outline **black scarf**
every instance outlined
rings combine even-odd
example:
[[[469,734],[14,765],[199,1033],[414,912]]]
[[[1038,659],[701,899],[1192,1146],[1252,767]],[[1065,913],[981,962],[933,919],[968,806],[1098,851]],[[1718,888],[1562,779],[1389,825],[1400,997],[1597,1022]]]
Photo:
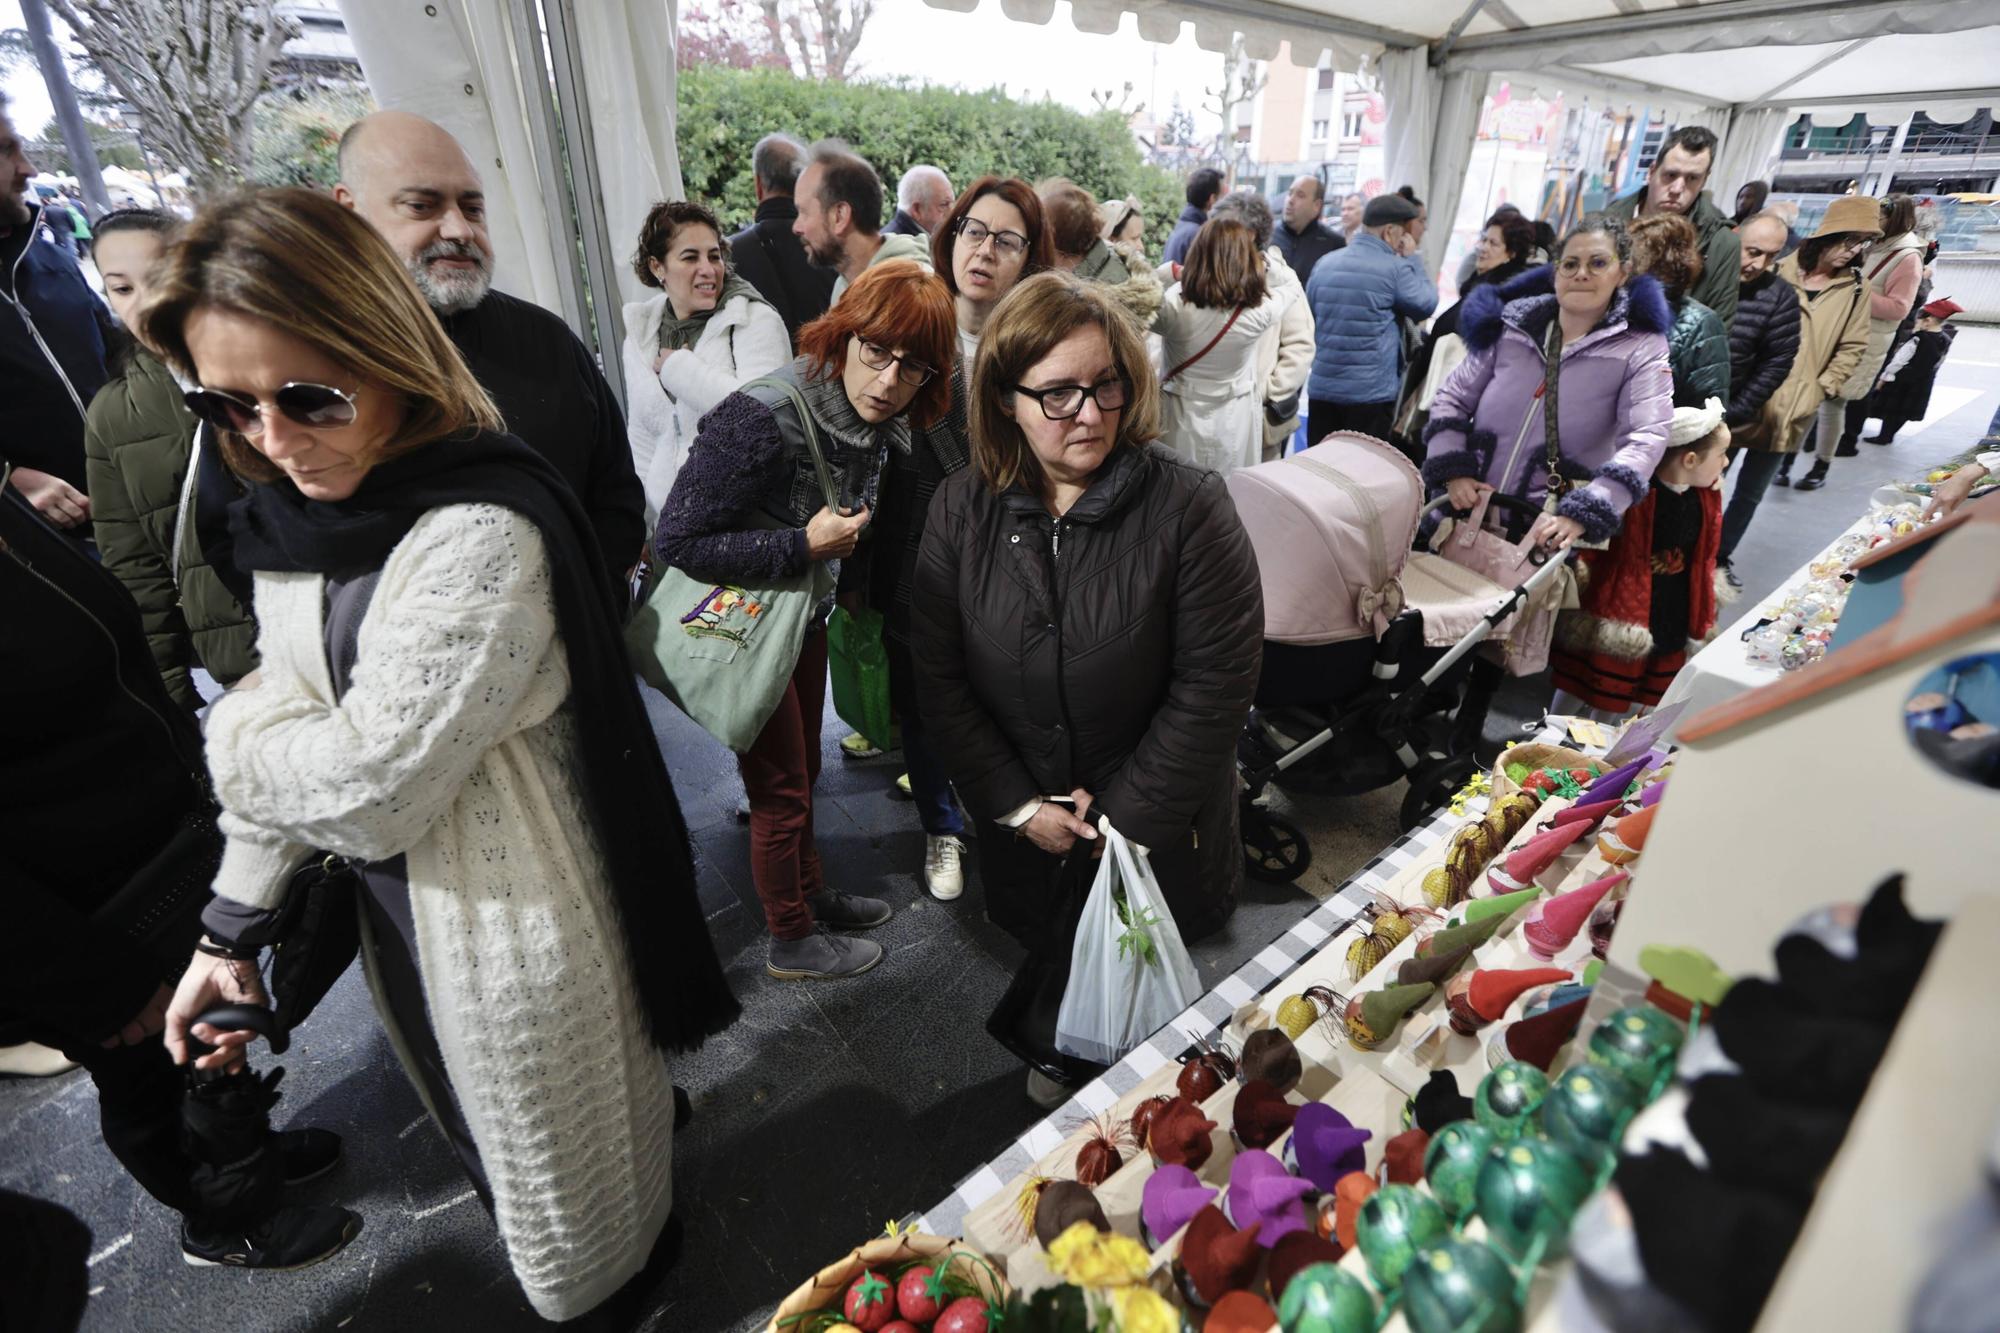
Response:
[[[252,485],[228,510],[237,561],[243,569],[331,574],[376,568],[427,511],[450,504],[488,503],[507,508],[535,524],[547,547],[559,630],[567,651],[584,791],[651,1037],[665,1051],[693,1050],[740,1013],[718,961],[699,905],[687,828],[627,659],[622,633],[626,593],[606,576],[585,510],[550,464],[514,437],[484,433],[433,442],[373,467],[352,498],[333,503],[308,500],[288,481]]]

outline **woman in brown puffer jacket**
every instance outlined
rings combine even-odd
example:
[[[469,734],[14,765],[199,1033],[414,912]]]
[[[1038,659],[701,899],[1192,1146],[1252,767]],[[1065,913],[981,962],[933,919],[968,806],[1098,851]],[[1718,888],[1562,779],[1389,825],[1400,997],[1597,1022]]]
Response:
[[[1054,272],[1024,280],[995,310],[984,331],[971,389],[972,467],[945,480],[934,501],[918,561],[911,634],[921,707],[969,812],[996,827],[978,840],[989,917],[1034,950],[1065,935],[1090,881],[1099,817],[1147,850],[1183,939],[1195,940],[1219,930],[1231,913],[1242,877],[1233,754],[1260,672],[1263,618],[1256,559],[1221,479],[1158,446],[1158,388],[1140,334],[1100,286]]]

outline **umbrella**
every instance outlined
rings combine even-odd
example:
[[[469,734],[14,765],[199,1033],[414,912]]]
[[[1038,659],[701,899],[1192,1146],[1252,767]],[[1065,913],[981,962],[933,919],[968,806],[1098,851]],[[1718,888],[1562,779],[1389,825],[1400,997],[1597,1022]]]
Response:
[[[283,1066],[261,1075],[245,1066],[233,1072],[197,1069],[191,1060],[188,1066],[188,1092],[182,1108],[182,1144],[192,1164],[191,1185],[199,1212],[211,1225],[247,1227],[272,1214],[281,1203],[284,1184],[283,1160],[270,1130],[269,1111],[278,1099]],[[232,1003],[204,1011],[196,1021],[223,1031],[251,1030],[266,1038],[277,1055],[288,1049],[288,1036],[268,1008]],[[215,1049],[190,1034],[188,1043],[197,1057]]]

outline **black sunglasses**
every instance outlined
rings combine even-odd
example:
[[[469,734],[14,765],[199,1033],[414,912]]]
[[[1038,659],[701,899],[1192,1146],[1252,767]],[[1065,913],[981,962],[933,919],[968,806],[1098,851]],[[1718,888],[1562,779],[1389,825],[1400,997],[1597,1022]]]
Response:
[[[293,381],[280,386],[272,396],[273,406],[295,425],[317,429],[335,429],[351,425],[358,416],[353,394],[331,385]],[[260,435],[264,429],[264,404],[208,388],[197,388],[184,393],[184,401],[191,412],[211,427],[249,437]]]
[[[1059,385],[1039,390],[1016,385],[1013,392],[1036,399],[1045,418],[1052,421],[1068,420],[1079,414],[1086,399],[1094,401],[1102,413],[1123,409],[1129,399],[1130,385],[1122,379],[1111,379],[1088,387],[1072,384]]]

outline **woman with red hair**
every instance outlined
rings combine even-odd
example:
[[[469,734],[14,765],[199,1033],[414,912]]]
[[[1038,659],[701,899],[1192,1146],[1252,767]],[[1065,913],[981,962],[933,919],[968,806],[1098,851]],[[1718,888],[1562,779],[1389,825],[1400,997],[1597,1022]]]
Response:
[[[697,578],[723,584],[754,584],[801,573],[815,562],[826,562],[844,594],[859,583],[839,571],[869,523],[884,456],[911,450],[911,429],[931,426],[949,409],[957,324],[951,295],[941,282],[913,261],[891,261],[868,269],[829,312],[800,331],[800,358],[770,377],[797,390],[838,493],[839,506],[828,506],[798,409],[786,387],[757,380],[725,398],[701,420],[693,446],[663,505],[656,540],[657,558]],[[772,937],[766,969],[780,979],[832,979],[864,972],[881,960],[881,946],[830,931],[874,927],[890,919],[888,903],[827,888],[813,837],[813,789],[820,765],[820,728],[827,668],[826,620],[835,600],[829,595],[814,615],[784,697],[750,749],[737,759],[750,806],[752,873]]]

